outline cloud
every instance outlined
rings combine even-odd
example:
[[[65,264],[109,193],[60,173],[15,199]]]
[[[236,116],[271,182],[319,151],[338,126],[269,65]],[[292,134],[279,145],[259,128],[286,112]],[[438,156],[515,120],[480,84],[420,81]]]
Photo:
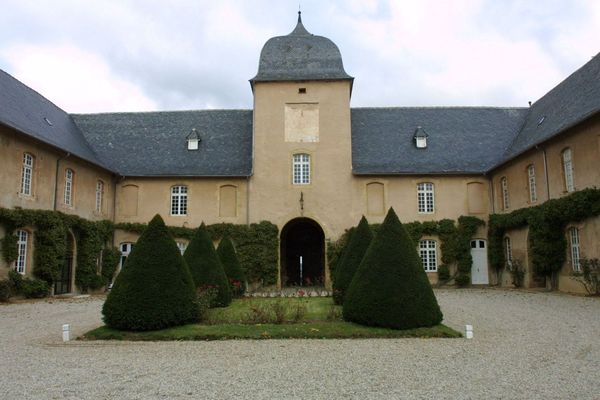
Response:
[[[128,81],[116,76],[102,58],[95,54],[69,45],[57,46],[36,46],[26,45],[11,47],[2,51],[1,56],[8,61],[10,66],[9,70],[24,83],[37,91],[65,110],[72,113],[103,112],[123,110],[134,111],[148,111],[157,109],[156,102],[144,94],[140,88]],[[45,71],[40,75],[40,67]]]

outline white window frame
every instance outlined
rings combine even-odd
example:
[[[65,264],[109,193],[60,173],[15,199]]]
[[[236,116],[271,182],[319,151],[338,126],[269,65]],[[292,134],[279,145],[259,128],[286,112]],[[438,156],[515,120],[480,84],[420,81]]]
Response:
[[[24,153],[23,158],[22,172],[21,181],[21,188],[20,193],[27,196],[32,196],[32,185],[34,162],[34,158],[32,154],[28,153]]]
[[[508,209],[510,205],[509,199],[508,184],[507,179],[505,176],[500,179],[502,196],[502,205],[504,210]]]
[[[28,243],[29,237],[29,233],[24,230],[19,230],[16,232],[17,240],[17,258],[15,261],[15,271],[20,274],[25,275],[27,266]]]
[[[581,272],[581,257],[580,244],[579,229],[575,227],[571,227],[569,230],[569,237],[572,267],[575,272]]]
[[[95,205],[96,212],[101,213],[102,211],[103,206],[104,186],[104,182],[101,180],[97,180],[96,189],[96,195],[95,200],[96,198],[96,207]]]
[[[531,203],[533,203],[537,202],[537,190],[536,181],[535,168],[534,164],[530,164],[527,168],[528,178],[529,198]]]
[[[64,195],[64,204],[70,206],[72,206],[73,196],[73,188],[74,172],[72,169],[68,168],[65,171]]]
[[[124,243],[120,243],[119,248],[121,255],[119,265],[119,270],[122,270],[126,260],[130,254],[133,249],[134,245],[134,243],[130,242],[122,242]]]
[[[423,214],[431,214],[435,212],[435,199],[434,184],[430,182],[423,182],[417,184],[418,213]]]
[[[187,244],[182,242],[176,242],[178,248],[181,254],[182,255],[183,255],[187,247]]]
[[[509,268],[512,268],[513,259],[512,248],[511,238],[509,236],[505,236],[504,239],[504,247],[506,262]]]
[[[183,216],[187,215],[188,193],[188,187],[185,185],[178,185],[171,187],[171,216]]]
[[[437,272],[437,241],[428,239],[426,240],[419,240],[419,252],[425,272]]]
[[[562,153],[562,158],[564,177],[565,190],[568,192],[572,192],[575,190],[574,185],[574,181],[572,161],[572,152],[571,148],[566,148]]]
[[[293,154],[292,163],[293,164],[292,171],[292,181],[294,185],[307,185],[311,183],[311,158],[310,154],[304,153]]]

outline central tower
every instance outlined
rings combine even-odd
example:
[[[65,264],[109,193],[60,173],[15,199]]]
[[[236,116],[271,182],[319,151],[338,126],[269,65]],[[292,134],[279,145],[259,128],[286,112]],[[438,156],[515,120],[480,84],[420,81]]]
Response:
[[[336,238],[358,220],[353,211],[351,151],[350,100],[353,78],[345,72],[339,48],[329,39],[309,33],[304,27],[299,13],[297,25],[290,34],[269,39],[261,51],[258,72],[250,81],[254,96],[253,135],[253,174],[249,183],[249,206],[251,223],[266,220],[276,223],[281,231],[288,222],[297,218],[309,219],[322,228],[325,238]],[[323,267],[325,284],[329,281],[327,269]],[[294,240],[293,235],[285,234],[280,239]],[[282,266],[290,272],[291,266]],[[290,259],[289,253],[285,258]]]

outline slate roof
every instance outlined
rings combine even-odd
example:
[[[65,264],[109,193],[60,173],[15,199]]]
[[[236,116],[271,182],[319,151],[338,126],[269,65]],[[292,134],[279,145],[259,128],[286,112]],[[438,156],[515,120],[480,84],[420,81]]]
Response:
[[[317,80],[350,80],[354,79],[345,72],[340,52],[337,46],[328,38],[311,34],[304,27],[299,13],[297,26],[289,35],[270,38],[265,44],[261,52],[258,72],[256,76],[250,80],[251,84],[261,81]]]
[[[100,161],[68,114],[41,95],[0,69],[0,123],[16,130],[28,136],[62,150],[104,168],[106,166]]]
[[[506,152],[503,162],[508,160],[570,128],[600,111],[600,53],[571,75],[532,105],[523,127],[519,134]]]
[[[88,114],[74,114],[73,118],[102,161],[124,176],[235,176],[242,177],[252,175],[252,110],[204,110],[197,111]],[[201,139],[198,150],[187,150],[186,136],[195,128]]]
[[[484,173],[501,161],[503,152],[515,138],[529,109],[524,108],[454,107],[418,107],[416,108],[355,108],[351,110],[352,144],[352,154],[353,174],[360,175],[431,174],[457,174]],[[427,148],[423,149],[416,148],[413,137],[419,125],[428,133]]]

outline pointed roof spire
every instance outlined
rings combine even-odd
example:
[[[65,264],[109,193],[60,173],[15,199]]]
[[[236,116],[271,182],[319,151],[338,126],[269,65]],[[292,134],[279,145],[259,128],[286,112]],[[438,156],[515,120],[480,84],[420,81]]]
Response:
[[[310,35],[310,34],[305,28],[303,25],[301,17],[301,12],[299,8],[298,14],[298,18],[297,25],[290,35]]]

